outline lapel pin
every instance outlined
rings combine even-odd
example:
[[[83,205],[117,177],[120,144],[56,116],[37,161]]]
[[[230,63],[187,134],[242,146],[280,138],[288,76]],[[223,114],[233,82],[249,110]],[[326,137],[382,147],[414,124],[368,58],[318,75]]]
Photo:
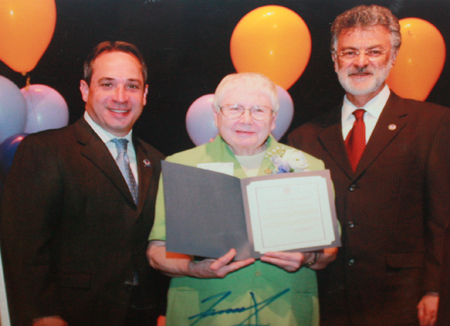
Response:
[[[151,167],[151,164],[149,160],[148,159],[144,159],[143,162],[146,168],[147,166],[147,168]]]
[[[397,126],[394,124],[390,124],[388,127],[388,129],[392,131],[395,130],[396,130]]]

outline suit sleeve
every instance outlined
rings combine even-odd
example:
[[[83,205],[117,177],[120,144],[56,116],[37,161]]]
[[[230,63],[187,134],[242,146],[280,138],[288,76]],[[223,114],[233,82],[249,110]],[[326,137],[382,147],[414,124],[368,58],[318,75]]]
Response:
[[[425,194],[426,198],[425,217],[425,259],[423,289],[424,293],[429,292],[439,292],[439,285],[440,267],[442,259],[442,251],[444,231],[450,217],[450,122],[450,116],[447,114],[438,128],[430,148],[429,153],[426,172],[426,185]]]
[[[28,324],[32,318],[43,316],[59,315],[58,299],[54,275],[52,247],[63,201],[64,192],[59,169],[56,149],[37,136],[32,135],[25,138],[20,145],[15,155],[13,163],[5,185],[4,199],[1,208],[1,242],[9,309],[13,325]]]

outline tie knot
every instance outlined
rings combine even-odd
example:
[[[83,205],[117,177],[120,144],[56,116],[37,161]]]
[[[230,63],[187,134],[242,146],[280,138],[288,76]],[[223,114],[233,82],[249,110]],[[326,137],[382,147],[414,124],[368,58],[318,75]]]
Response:
[[[364,114],[366,111],[363,109],[358,109],[354,111],[353,114],[357,120],[359,120],[363,118]]]
[[[118,153],[127,152],[127,148],[128,140],[123,138],[116,138],[112,140],[116,145],[116,147],[118,151]]]

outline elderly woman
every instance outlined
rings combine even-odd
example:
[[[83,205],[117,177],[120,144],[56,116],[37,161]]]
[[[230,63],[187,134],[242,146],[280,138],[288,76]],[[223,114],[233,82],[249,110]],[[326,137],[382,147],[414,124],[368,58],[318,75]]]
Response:
[[[167,326],[197,325],[201,326],[264,325],[280,326],[285,325],[318,325],[318,299],[315,269],[320,269],[335,258],[336,250],[332,249],[327,252],[269,252],[263,255],[260,260],[248,259],[241,261],[233,261],[236,251],[232,248],[227,254],[216,260],[209,259],[197,261],[193,257],[166,252],[165,216],[162,183],[160,183],[157,200],[155,223],[150,235],[148,258],[153,267],[172,277],[168,297]],[[220,134],[210,143],[167,157],[168,161],[196,167],[198,163],[230,162],[234,164],[234,177],[243,178],[277,172],[279,166],[269,154],[294,150],[289,147],[278,143],[269,133],[274,129],[279,106],[276,86],[265,76],[253,73],[230,74],[223,79],[217,88],[214,99],[214,120]],[[323,162],[305,153],[295,150],[308,170],[324,170]]]

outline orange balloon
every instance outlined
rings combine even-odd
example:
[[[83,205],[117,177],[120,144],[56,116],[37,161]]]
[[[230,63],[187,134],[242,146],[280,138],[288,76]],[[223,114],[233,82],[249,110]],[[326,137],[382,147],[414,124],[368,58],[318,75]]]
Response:
[[[444,66],[446,55],[446,48],[444,40],[438,29],[430,23],[424,20],[417,18],[406,18],[400,20],[402,39],[402,44],[397,57],[395,65],[392,69],[388,78],[387,83],[392,90],[401,97],[414,99],[422,101],[426,99],[439,78]]]
[[[23,73],[33,70],[47,48],[51,40],[55,28],[56,18],[56,6],[54,0],[0,0],[0,59],[13,70]]]
[[[291,10],[280,6],[270,5],[257,8],[245,15],[236,26],[231,37],[230,48],[232,61],[237,72],[254,72],[261,73],[271,78],[273,82],[286,90],[294,84],[305,70],[311,54],[311,37],[308,27],[301,17]]]

